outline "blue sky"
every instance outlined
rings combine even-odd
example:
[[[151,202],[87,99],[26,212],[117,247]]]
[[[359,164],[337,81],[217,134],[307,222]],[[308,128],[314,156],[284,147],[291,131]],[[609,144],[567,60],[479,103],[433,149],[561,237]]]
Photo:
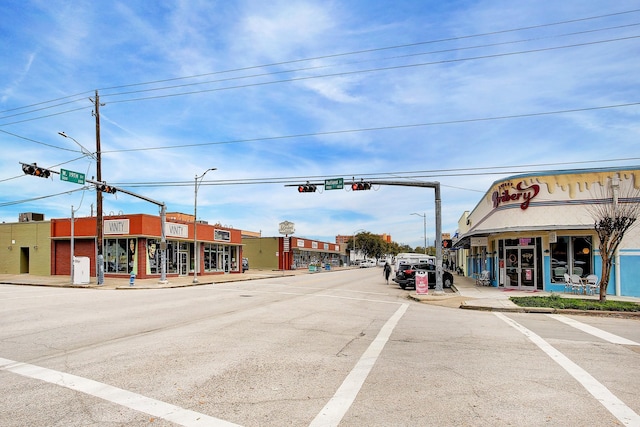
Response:
[[[298,236],[333,242],[335,235],[365,231],[390,234],[395,242],[416,246],[423,245],[423,219],[411,213],[427,214],[428,241],[434,242],[434,191],[410,187],[376,186],[370,191],[329,190],[302,194],[285,185],[334,178],[441,182],[443,232],[454,233],[463,211],[472,210],[494,181],[523,171],[640,165],[640,84],[640,4],[636,1],[355,1],[110,1],[8,0],[0,3],[0,147],[0,222],[16,222],[20,212],[43,212],[47,219],[69,217],[73,205],[77,216],[89,216],[95,207],[95,191],[60,180],[58,174],[47,180],[22,175],[19,161],[95,175],[95,164],[72,139],[57,135],[64,132],[90,151],[95,151],[95,125],[90,98],[99,93],[103,180],[166,204],[169,212],[194,213],[194,178],[210,168],[198,190],[198,219],[276,236],[280,221],[293,221]],[[122,193],[104,196],[104,213],[159,213],[156,206]]]

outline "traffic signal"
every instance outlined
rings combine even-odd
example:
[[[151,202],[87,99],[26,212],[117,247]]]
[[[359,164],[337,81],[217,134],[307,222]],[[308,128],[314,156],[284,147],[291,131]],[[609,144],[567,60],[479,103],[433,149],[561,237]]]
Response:
[[[450,239],[443,239],[442,242],[442,248],[446,249],[450,249],[452,246],[452,240]]]
[[[107,184],[104,183],[96,185],[98,186],[95,187],[100,191],[113,194],[116,193],[117,189],[115,187],[107,185]]]
[[[316,192],[316,185],[308,183],[307,181],[307,183],[298,187],[298,191],[301,193],[310,192]]]
[[[42,168],[37,166],[36,163],[32,163],[34,164],[22,164],[22,168],[24,173],[29,175],[33,175],[39,177],[47,178],[50,176],[50,172],[48,169]]]
[[[352,189],[352,191],[369,190],[371,189],[371,184],[370,182],[366,182],[362,181],[358,183],[354,182],[351,187]]]

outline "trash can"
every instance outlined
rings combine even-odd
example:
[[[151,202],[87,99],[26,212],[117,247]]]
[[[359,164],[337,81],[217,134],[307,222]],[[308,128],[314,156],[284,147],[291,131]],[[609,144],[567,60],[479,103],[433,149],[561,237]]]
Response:
[[[134,272],[132,271],[130,275],[130,286],[134,286],[135,278],[136,276]]]
[[[326,270],[329,271],[331,270],[331,266],[328,262],[325,267]]]

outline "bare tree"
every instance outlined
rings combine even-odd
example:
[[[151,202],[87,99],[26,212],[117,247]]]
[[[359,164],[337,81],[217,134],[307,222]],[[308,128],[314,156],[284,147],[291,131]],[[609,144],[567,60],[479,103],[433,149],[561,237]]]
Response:
[[[606,291],[609,283],[613,261],[626,232],[633,226],[640,214],[640,190],[634,187],[632,179],[621,182],[617,174],[604,186],[596,187],[600,194],[596,195],[597,202],[591,205],[589,210],[595,222],[594,228],[599,238],[599,247],[602,263],[602,274],[599,293],[600,302],[606,302]]]

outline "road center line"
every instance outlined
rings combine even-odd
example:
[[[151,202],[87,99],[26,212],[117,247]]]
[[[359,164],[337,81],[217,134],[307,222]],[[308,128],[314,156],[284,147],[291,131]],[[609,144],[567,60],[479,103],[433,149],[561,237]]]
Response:
[[[587,372],[572,361],[538,335],[503,314],[498,312],[493,312],[496,316],[515,329],[519,331],[535,344],[553,360],[569,373],[575,379],[591,394],[615,417],[625,426],[640,426],[640,416],[619,399],[602,384]]]
[[[640,346],[640,343],[635,342],[608,332],[602,330],[592,326],[561,315],[553,314],[547,314],[547,316],[564,323],[577,329],[602,339],[611,343],[618,344]]]
[[[394,329],[407,310],[409,305],[405,303],[401,305],[391,318],[387,321],[378,334],[338,389],[334,395],[311,423],[309,427],[321,427],[338,426],[340,422],[352,404]]]
[[[236,424],[218,419],[207,415],[186,409],[119,388],[88,379],[58,371],[33,365],[0,358],[0,370],[11,372],[26,377],[43,381],[103,399],[110,402],[184,426],[240,427]]]

